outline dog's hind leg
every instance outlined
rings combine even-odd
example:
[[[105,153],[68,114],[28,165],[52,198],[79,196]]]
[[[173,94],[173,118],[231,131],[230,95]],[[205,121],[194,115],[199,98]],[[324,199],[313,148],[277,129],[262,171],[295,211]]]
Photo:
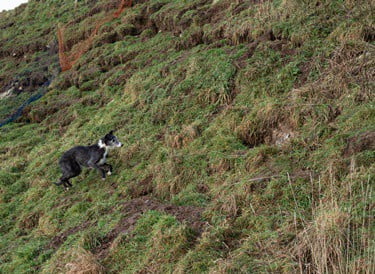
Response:
[[[66,188],[72,187],[72,185],[69,180],[70,179],[77,176],[81,173],[81,168],[78,163],[69,161],[61,161],[60,164],[61,169],[63,174],[61,178],[59,183],[56,184],[59,185],[64,184],[62,185]]]
[[[54,182],[55,185],[59,186],[64,183],[60,180],[59,182]]]
[[[69,187],[72,187],[72,184],[68,181],[70,180],[66,180],[65,182],[64,180],[64,184],[65,190],[69,190]]]
[[[67,188],[70,187],[72,187],[72,185],[69,180],[70,179],[67,179],[63,181],[63,186]]]
[[[59,182],[54,182],[54,184],[58,186],[63,185],[65,188],[72,187],[72,185],[69,180],[70,179],[67,179],[63,177],[62,177]]]

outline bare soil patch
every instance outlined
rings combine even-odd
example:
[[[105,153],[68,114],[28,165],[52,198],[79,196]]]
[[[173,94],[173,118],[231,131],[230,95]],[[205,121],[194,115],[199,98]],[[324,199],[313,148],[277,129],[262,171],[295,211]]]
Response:
[[[54,237],[47,246],[47,249],[57,249],[65,242],[68,237],[69,236],[78,232],[78,231],[86,229],[88,227],[93,225],[93,223],[91,223],[88,221],[67,230]]]
[[[134,228],[137,221],[142,215],[144,213],[150,210],[154,210],[175,216],[178,221],[185,223],[199,234],[201,233],[205,224],[201,219],[202,208],[190,206],[180,206],[164,204],[148,196],[145,196],[125,202],[122,206],[122,211],[125,216],[119,222],[116,227],[105,236],[99,246],[92,251],[100,260],[106,257],[114,240],[116,239],[119,234],[131,232]]]
[[[348,157],[360,152],[367,150],[374,150],[375,148],[375,132],[373,131],[371,132],[366,132],[353,137],[347,139],[347,145],[343,152],[343,156]]]
[[[101,244],[91,252],[100,259],[102,259],[106,257],[110,249],[112,244],[119,234],[131,232],[134,228],[138,219],[146,212],[150,210],[154,210],[175,216],[178,221],[185,223],[199,235],[202,232],[206,222],[202,221],[201,215],[204,209],[192,206],[180,206],[165,204],[152,198],[149,196],[143,196],[138,198],[133,199],[122,204],[121,211],[124,215],[124,216],[114,228],[101,240]],[[95,222],[87,221],[79,225],[69,229],[52,238],[50,242],[45,248],[57,250],[66,240],[69,236],[96,224]],[[144,180],[146,185],[153,177],[148,177]]]
[[[136,198],[138,197],[147,195],[153,192],[152,181],[153,183],[153,176],[152,174],[150,175],[138,182],[137,182],[131,186],[130,187],[130,195],[132,198]]]

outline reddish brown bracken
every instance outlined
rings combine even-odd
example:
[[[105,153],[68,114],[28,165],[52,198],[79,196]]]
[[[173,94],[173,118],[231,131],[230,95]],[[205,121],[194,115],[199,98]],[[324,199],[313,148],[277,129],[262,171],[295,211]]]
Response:
[[[62,71],[66,71],[71,69],[72,67],[81,56],[88,51],[92,44],[93,40],[101,26],[106,23],[111,21],[119,17],[121,13],[125,10],[126,7],[131,7],[132,3],[132,0],[122,0],[118,8],[114,13],[107,16],[102,20],[99,21],[96,25],[90,36],[86,39],[76,44],[74,50],[72,46],[72,49],[68,56],[67,50],[65,46],[64,33],[65,28],[59,26],[57,30],[57,34],[59,47],[59,58],[61,69]]]

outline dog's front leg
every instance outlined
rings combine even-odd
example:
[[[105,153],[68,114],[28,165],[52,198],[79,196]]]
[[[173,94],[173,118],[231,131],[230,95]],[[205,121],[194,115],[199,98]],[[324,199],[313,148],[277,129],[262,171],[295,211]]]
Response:
[[[95,167],[100,173],[103,181],[104,180],[106,179],[106,173],[105,168],[104,170],[101,166],[95,165]]]
[[[101,166],[106,171],[107,175],[111,175],[113,170],[112,166],[109,164],[106,163]]]
[[[106,178],[106,173],[104,169],[100,168],[98,168],[99,172],[101,173],[102,179],[103,180],[107,179]]]
[[[103,181],[104,180],[106,179],[106,171],[100,166],[96,165],[95,167],[100,173]]]
[[[92,161],[89,161],[88,166],[97,169],[100,173],[103,181],[104,180],[106,179],[106,173],[104,169],[96,163],[92,163]]]
[[[111,175],[113,171],[112,165],[108,164],[109,170],[107,173],[109,175]]]

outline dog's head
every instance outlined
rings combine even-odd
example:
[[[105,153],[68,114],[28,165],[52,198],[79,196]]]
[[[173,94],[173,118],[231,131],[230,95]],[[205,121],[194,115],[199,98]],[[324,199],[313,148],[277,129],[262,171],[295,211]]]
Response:
[[[112,130],[102,138],[99,142],[99,146],[104,147],[113,148],[118,147],[122,147],[123,145],[113,133],[114,131]]]

